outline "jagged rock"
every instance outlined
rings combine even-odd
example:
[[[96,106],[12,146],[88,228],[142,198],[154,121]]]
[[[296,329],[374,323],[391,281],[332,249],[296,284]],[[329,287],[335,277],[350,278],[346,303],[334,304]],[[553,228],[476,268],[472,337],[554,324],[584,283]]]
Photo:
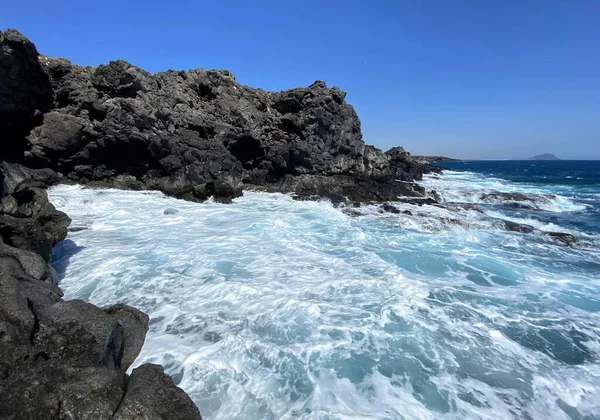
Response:
[[[386,212],[397,214],[401,213],[400,212],[400,210],[396,207],[387,203],[385,203],[380,206],[380,209]]]
[[[0,162],[0,198],[12,194],[19,189],[29,186],[35,186],[45,188],[58,182],[59,178],[57,173],[50,169],[31,169],[15,163]]]
[[[2,419],[11,420],[32,419],[66,419],[89,420],[109,420],[120,404],[126,385],[126,376],[124,371],[102,366],[73,367],[53,359],[45,361],[41,360],[25,364],[6,379],[0,382],[0,407],[2,407]]]
[[[124,398],[114,416],[113,420],[131,420],[135,419],[156,420],[172,419],[177,420],[202,420],[198,409],[181,389],[175,386],[171,378],[165,375],[161,366],[150,364],[145,364],[133,370],[128,382]]]
[[[435,199],[428,197],[424,198],[420,198],[416,197],[414,198],[401,198],[397,200],[400,201],[400,202],[419,206],[426,205],[439,205],[439,204]]]
[[[105,313],[118,322],[123,327],[123,352],[120,364],[121,369],[127,370],[135,360],[140,352],[145,341],[145,337],[148,330],[149,317],[144,313],[132,307],[121,304],[117,304],[105,309]]]
[[[529,225],[521,224],[514,222],[505,220],[504,222],[505,230],[510,231],[524,233],[531,233],[535,231],[535,228]]]
[[[72,366],[100,365],[120,368],[124,350],[124,329],[117,319],[108,315],[101,309],[91,304],[81,301],[73,300],[65,302],[60,302],[48,307],[40,308],[36,314],[39,320],[39,330],[34,338],[34,343],[37,353],[43,353],[45,358],[54,359],[59,358],[68,359],[68,363]]]
[[[579,242],[579,239],[575,236],[571,234],[560,232],[543,232],[545,233],[551,237],[569,246]]]
[[[319,80],[307,87],[280,92],[267,92],[239,84],[229,72],[212,70],[170,71],[152,74],[121,60],[91,68],[74,65],[67,60],[38,56],[32,44],[19,34],[11,30],[9,38],[17,39],[26,57],[44,78],[27,78],[33,91],[44,92],[44,106],[35,122],[27,125],[18,141],[28,146],[21,160],[34,167],[51,167],[76,182],[133,189],[158,189],[176,197],[192,200],[203,200],[213,195],[216,200],[227,202],[240,195],[244,184],[264,186],[273,190],[287,185],[286,177],[331,176],[329,190],[339,181],[338,192],[329,191],[329,195],[340,195],[346,188],[345,177],[353,178],[358,183],[373,183],[385,202],[397,191],[396,180],[413,181],[432,169],[426,162],[413,158],[401,148],[395,148],[386,153],[364,143],[359,120],[353,108],[345,102],[346,93]],[[404,189],[407,194],[414,195],[414,190]],[[7,57],[12,57],[5,47]]]
[[[66,230],[71,221],[69,217],[64,213],[56,210],[54,206],[49,202],[46,192],[38,188],[30,188],[26,187],[12,194],[12,198],[4,197],[0,206],[0,235],[6,244],[40,254],[47,263],[50,259],[52,246],[66,237]]]
[[[25,136],[36,126],[41,124],[43,114],[49,111],[53,102],[53,94],[49,79],[38,60],[38,53],[34,45],[26,38],[17,31],[9,29],[5,32],[0,32],[0,134],[1,138],[0,149],[0,160],[7,160],[20,159],[26,147]]]
[[[0,241],[0,258],[8,256],[16,258],[22,266],[24,272],[29,276],[37,280],[46,281],[55,285],[57,284],[57,279],[56,274],[47,263],[39,254],[26,250],[13,247],[5,244]]]
[[[504,203],[504,205],[511,207],[532,210],[536,210],[534,203],[538,202],[542,203],[546,203],[555,198],[555,196],[550,194],[545,195],[543,194],[528,194],[518,193],[496,192],[481,194],[480,199],[487,202],[496,203]]]

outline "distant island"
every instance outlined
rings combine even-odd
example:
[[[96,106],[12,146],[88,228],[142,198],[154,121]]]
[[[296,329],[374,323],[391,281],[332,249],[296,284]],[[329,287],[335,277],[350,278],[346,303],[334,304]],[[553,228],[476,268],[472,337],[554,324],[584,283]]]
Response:
[[[544,153],[544,154],[537,155],[530,158],[527,160],[561,160],[553,154],[548,153]]]

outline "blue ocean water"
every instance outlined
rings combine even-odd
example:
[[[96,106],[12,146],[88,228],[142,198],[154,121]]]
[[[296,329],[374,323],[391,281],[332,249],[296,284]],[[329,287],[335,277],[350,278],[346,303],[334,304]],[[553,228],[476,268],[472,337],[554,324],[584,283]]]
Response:
[[[557,163],[554,170],[545,162],[457,162],[442,176],[427,176],[422,183],[429,190],[436,190],[445,206],[398,204],[402,214],[381,213],[378,206],[365,206],[349,211],[326,202],[295,201],[289,195],[248,192],[231,204],[184,202],[153,192],[84,189],[77,186],[58,186],[49,190],[53,203],[72,217],[74,226],[84,228],[57,246],[54,258],[67,298],[80,298],[102,306],[121,302],[141,308],[151,316],[150,330],[137,363],[158,362],[194,400],[206,419],[600,419],[600,252],[598,163]],[[569,247],[546,232],[571,233],[580,241]],[[534,227],[529,234],[505,230],[506,220]],[[174,214],[163,214],[169,207],[179,211]]]

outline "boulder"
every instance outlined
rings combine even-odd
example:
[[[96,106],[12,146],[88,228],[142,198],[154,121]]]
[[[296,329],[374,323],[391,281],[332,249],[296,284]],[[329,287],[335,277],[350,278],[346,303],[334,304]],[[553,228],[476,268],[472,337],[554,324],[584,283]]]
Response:
[[[121,325],[123,329],[123,352],[120,363],[122,369],[127,370],[135,360],[140,352],[145,340],[146,333],[148,332],[149,318],[146,314],[132,307],[121,304],[116,304],[104,310],[106,314]]]
[[[152,364],[145,364],[133,370],[129,379],[123,400],[113,418],[115,420],[163,420],[167,419],[180,420],[201,420],[200,412],[181,388],[175,386],[171,378],[165,375],[161,366]]]

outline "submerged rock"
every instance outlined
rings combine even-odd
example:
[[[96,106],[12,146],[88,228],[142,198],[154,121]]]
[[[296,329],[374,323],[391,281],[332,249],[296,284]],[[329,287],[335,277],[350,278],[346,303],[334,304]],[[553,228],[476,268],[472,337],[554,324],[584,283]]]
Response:
[[[172,208],[168,208],[164,210],[163,214],[167,215],[171,215],[175,214],[179,212],[177,209]]]
[[[534,227],[529,225],[521,224],[515,222],[504,220],[504,225],[506,230],[509,231],[524,233],[531,233],[535,231]]]
[[[385,203],[380,206],[380,209],[386,212],[397,214],[401,213],[400,212],[400,210],[396,207],[387,203]]]
[[[579,242],[579,239],[575,236],[571,234],[559,232],[543,232],[545,233],[551,237],[569,246]]]

